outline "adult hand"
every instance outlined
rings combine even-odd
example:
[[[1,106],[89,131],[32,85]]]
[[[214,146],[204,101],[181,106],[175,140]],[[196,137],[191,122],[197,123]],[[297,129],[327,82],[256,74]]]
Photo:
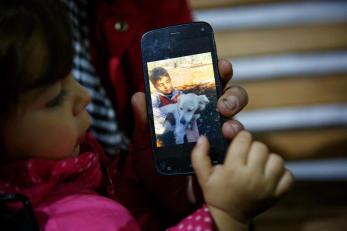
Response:
[[[222,127],[222,131],[225,138],[229,139],[233,139],[239,131],[243,130],[243,125],[238,121],[232,118],[235,115],[240,111],[247,105],[248,101],[248,95],[246,91],[241,87],[233,84],[231,81],[233,75],[233,71],[231,63],[226,60],[222,59],[218,62],[219,71],[221,79],[223,86],[223,95],[219,99],[217,105],[217,109],[221,114],[230,119],[224,123]]]

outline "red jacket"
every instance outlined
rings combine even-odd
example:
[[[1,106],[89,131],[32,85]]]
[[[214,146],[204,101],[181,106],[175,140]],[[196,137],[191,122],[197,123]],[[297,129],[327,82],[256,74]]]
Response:
[[[90,13],[91,17],[90,26],[92,60],[101,79],[115,107],[119,126],[131,137],[134,121],[132,113],[130,99],[135,92],[144,91],[143,71],[141,57],[140,40],[143,33],[152,29],[175,24],[188,22],[192,20],[190,8],[185,0],[166,1],[158,0],[96,0],[91,4]],[[129,210],[144,229],[154,230],[153,226],[160,220],[167,224],[171,224],[182,216],[176,215],[189,213],[199,206],[199,203],[192,205],[187,198],[187,177],[161,177],[155,172],[152,160],[152,152],[148,149],[139,153],[132,148],[130,152],[120,156],[120,161],[115,160],[110,164],[109,171],[117,186],[117,189],[114,196]],[[164,217],[163,208],[170,207],[177,213],[172,216],[172,210]],[[158,201],[156,195],[166,194],[167,201]],[[193,188],[199,193],[196,181],[194,181]],[[114,172],[115,167],[119,170]]]
[[[115,106],[119,125],[130,135],[132,130],[133,120],[131,109],[130,98],[135,92],[144,91],[143,73],[141,57],[140,40],[143,33],[149,30],[160,27],[181,23],[190,22],[192,19],[190,10],[185,0],[166,1],[158,0],[116,0],[112,1],[98,0],[92,8],[92,12],[96,12],[91,22],[91,33],[92,57],[98,73],[107,89],[109,95]],[[117,23],[125,23],[127,27],[125,31],[120,31],[115,29]]]

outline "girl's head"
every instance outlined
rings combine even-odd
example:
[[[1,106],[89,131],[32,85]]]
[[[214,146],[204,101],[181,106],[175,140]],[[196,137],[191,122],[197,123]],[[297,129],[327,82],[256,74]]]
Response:
[[[70,73],[73,55],[72,40],[68,18],[57,0],[2,0],[0,4],[0,117],[0,161],[6,161],[14,159],[43,158],[58,159],[77,154],[79,150],[79,144],[86,130],[89,126],[89,118],[85,110],[85,106],[89,101],[89,95],[72,77]]]

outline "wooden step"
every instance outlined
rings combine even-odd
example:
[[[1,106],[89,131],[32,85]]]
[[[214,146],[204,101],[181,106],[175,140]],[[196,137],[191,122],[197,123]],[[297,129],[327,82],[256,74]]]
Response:
[[[255,4],[269,3],[282,2],[288,2],[288,1],[278,0],[189,0],[190,6],[191,4],[192,9],[204,9],[221,7],[234,6],[240,5]],[[293,0],[288,0],[290,1],[289,2],[293,2]]]
[[[254,133],[254,138],[267,144],[272,152],[278,153],[286,159],[296,160],[314,158],[323,158],[346,157],[347,143],[347,127],[340,127],[338,128],[325,128],[298,130],[294,130],[260,133]]]
[[[339,23],[337,24],[328,24],[282,28],[264,29],[242,30],[235,30],[215,33],[216,43],[219,58],[229,58],[245,56],[276,54],[290,52],[321,51],[335,49],[343,49],[347,48],[347,23]]]
[[[321,76],[317,77],[305,76],[301,76],[289,78],[272,79],[255,81],[235,81],[235,83],[243,87],[248,92],[249,98],[249,103],[245,109],[249,110],[269,108],[312,105],[331,103],[340,103],[347,102],[347,75],[341,75]]]
[[[347,224],[346,222],[347,214],[347,202],[345,194],[347,187],[347,183],[342,181],[324,182],[311,182],[296,182],[292,190],[277,204],[272,208],[257,217],[254,221],[254,227],[256,231],[303,231],[324,230],[344,230]],[[325,229],[321,224],[320,229],[309,229],[310,223],[311,225],[314,223],[322,222],[326,223]],[[340,225],[340,229],[333,229],[331,228],[339,224]],[[326,226],[328,222],[330,225]]]

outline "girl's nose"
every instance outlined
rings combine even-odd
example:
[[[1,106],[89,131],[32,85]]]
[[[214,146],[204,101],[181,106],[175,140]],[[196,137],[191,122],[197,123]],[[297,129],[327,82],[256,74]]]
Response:
[[[76,97],[73,112],[74,116],[76,116],[84,110],[86,106],[90,103],[91,99],[91,97],[88,91],[77,82],[75,80],[75,84],[76,86],[74,90],[75,90]]]

